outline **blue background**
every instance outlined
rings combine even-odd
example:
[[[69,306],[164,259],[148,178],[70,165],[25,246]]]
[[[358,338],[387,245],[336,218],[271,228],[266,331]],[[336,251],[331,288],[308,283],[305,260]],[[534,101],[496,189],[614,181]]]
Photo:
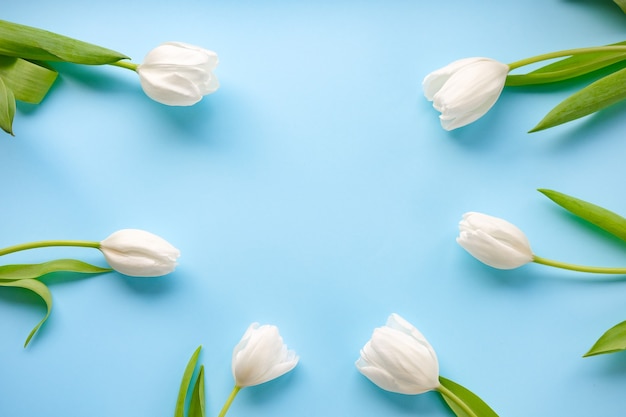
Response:
[[[291,374],[261,386],[242,390],[228,416],[452,416],[436,392],[412,397],[383,392],[353,367],[362,346],[393,311],[415,324],[437,350],[442,374],[477,392],[501,417],[623,415],[626,359],[623,353],[589,358],[580,358],[605,330],[626,318],[626,282],[529,265],[514,271],[498,271],[480,264],[455,243],[458,222],[465,211],[480,211],[507,219],[526,232],[537,255],[577,263],[612,266],[626,265],[626,244],[570,216],[535,190],[551,187],[626,215],[624,103],[568,125],[533,134],[526,133],[557,103],[592,79],[550,87],[507,89],[493,109],[477,123],[446,133],[420,90],[424,75],[458,58],[483,55],[507,62],[550,51],[626,40],[626,17],[611,1],[509,0],[425,2],[403,0],[240,1],[35,1],[5,2],[1,18],[40,27],[121,51],[139,62],[152,47],[174,39],[217,51],[221,89],[191,108],[168,108],[145,97],[135,74],[119,68],[54,65],[62,73],[49,95],[40,106],[19,105],[14,125],[16,137],[0,136],[0,171],[2,190],[0,246],[43,239],[101,240],[120,228],[142,228],[164,237],[183,252],[176,273],[155,279],[130,278],[114,273],[88,277],[57,274],[46,279],[55,300],[52,315],[27,349],[21,347],[27,334],[45,312],[41,301],[22,290],[0,287],[0,417],[72,416],[109,417],[171,416],[184,366],[198,344],[205,346],[200,360],[206,367],[208,416],[216,416],[233,385],[230,369],[231,351],[251,321],[275,324],[302,361]],[[98,251],[66,248],[38,250],[6,256],[3,263],[34,262],[69,256],[104,266]]]

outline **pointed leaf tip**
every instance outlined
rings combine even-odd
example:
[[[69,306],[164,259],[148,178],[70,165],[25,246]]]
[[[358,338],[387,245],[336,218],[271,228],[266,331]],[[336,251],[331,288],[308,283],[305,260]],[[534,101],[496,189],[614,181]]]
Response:
[[[538,189],[538,191],[545,195],[554,202],[575,215],[589,222],[611,234],[623,240],[626,240],[626,218],[604,208],[588,202],[557,191],[546,189]]]
[[[204,366],[200,365],[199,372],[196,381],[193,388],[192,395],[189,406],[188,417],[205,417],[206,412],[205,409],[205,398],[204,375]]]
[[[530,132],[535,132],[553,127],[578,119],[596,112],[626,99],[626,68],[617,71],[594,82],[568,97],[552,109]]]
[[[16,100],[13,92],[4,81],[3,77],[0,77],[0,128],[14,137],[13,128],[12,127],[16,109]]]
[[[174,417],[185,417],[185,405],[191,384],[192,379],[196,366],[202,346],[201,344],[193,353],[186,366],[180,386],[175,408]]]
[[[25,342],[24,347],[27,347],[33,337],[50,316],[52,307],[52,296],[47,286],[43,283],[35,279],[25,279],[14,281],[4,282],[0,281],[0,286],[23,288],[33,292],[42,298],[46,305],[47,311],[44,317],[30,332]]]
[[[613,353],[626,350],[626,321],[623,321],[606,331],[596,342],[589,351],[584,354],[583,357],[595,356],[596,355]]]

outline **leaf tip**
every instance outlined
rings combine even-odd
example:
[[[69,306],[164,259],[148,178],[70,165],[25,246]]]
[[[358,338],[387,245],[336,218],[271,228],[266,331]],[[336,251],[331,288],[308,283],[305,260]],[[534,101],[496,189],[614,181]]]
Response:
[[[527,131],[528,134],[538,132],[546,129],[550,127],[552,127],[544,124],[543,121],[539,123],[536,126],[531,129]]]
[[[2,130],[13,137],[15,137],[15,135],[12,126],[12,115],[11,118],[9,121],[9,122],[2,126],[1,127]]]
[[[584,354],[581,356],[584,358],[595,356],[598,356],[604,354],[614,353],[620,351],[620,349],[607,350],[605,351],[600,350],[596,350],[592,348]]]
[[[560,193],[553,190],[545,188],[538,188],[537,191],[549,198],[553,198],[551,197],[555,195]]]
[[[34,329],[33,329],[26,339],[24,344],[23,348],[27,348],[27,347],[29,344],[34,335],[37,330],[37,328],[36,328]]]

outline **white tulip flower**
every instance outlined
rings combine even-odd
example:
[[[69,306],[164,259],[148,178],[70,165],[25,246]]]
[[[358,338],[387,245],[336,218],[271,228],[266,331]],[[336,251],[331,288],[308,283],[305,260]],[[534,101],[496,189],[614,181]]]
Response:
[[[234,348],[232,358],[232,372],[236,384],[217,417],[224,417],[241,388],[258,385],[277,378],[292,370],[297,364],[299,359],[294,350],[289,350],[284,343],[277,327],[272,325],[259,325],[259,323],[252,323],[248,328],[240,341]]]
[[[276,326],[270,325],[259,325],[259,323],[253,323],[249,327],[238,344],[234,347],[232,359],[232,370],[235,381],[237,387],[246,387],[258,385],[277,378],[290,371],[297,365],[299,359],[294,350],[288,350]]]
[[[125,275],[139,277],[154,277],[164,275],[174,271],[180,251],[162,238],[146,231],[135,229],[123,229],[112,234],[101,242],[99,248],[107,261],[113,269]]]
[[[190,106],[201,100],[203,96],[215,92],[219,87],[219,83],[212,71],[218,66],[218,58],[215,52],[196,46],[180,42],[166,42],[151,50],[146,56],[143,63],[137,66],[136,70],[140,78],[141,85],[145,93],[155,101],[172,106]]]
[[[485,114],[495,103],[503,90],[506,79],[510,69],[508,65],[489,58],[475,57],[458,60],[427,75],[423,81],[424,96],[433,103],[433,107],[441,113],[440,118],[442,127],[446,130],[452,130],[474,122]]]
[[[404,394],[419,394],[440,388],[438,359],[434,350],[427,340],[414,326],[395,313],[390,315],[385,326],[375,329],[371,338],[363,348],[356,363],[358,370],[375,384],[384,390]]]
[[[487,265],[500,269],[513,269],[534,261],[534,256],[526,235],[514,225],[502,219],[484,214],[473,212],[469,212],[464,214],[459,224],[460,233],[456,240],[470,254]]]

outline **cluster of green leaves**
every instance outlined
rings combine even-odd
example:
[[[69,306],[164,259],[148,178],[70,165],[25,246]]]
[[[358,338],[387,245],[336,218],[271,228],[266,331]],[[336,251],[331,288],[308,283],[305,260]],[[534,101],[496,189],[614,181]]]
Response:
[[[457,417],[498,417],[498,415],[479,397],[468,389],[457,383],[446,378],[440,376],[439,379],[441,385],[438,391],[442,396],[444,400]]]
[[[181,383],[174,413],[174,417],[205,417],[205,399],[204,376],[204,365],[200,366],[196,376],[195,376],[197,365],[202,346],[199,346],[192,355],[185,369]]]
[[[47,63],[52,62],[67,62],[88,65],[100,65],[109,64],[129,58],[123,54],[112,50],[37,28],[0,20],[0,128],[13,136],[13,121],[16,110],[16,100],[33,104],[39,104],[47,94],[57,77],[57,71]]]
[[[103,268],[80,261],[69,259],[61,259],[37,264],[22,264],[4,265],[0,266],[0,287],[12,287],[25,289],[30,291],[37,295],[43,300],[46,305],[47,310],[44,317],[31,331],[25,341],[24,348],[28,345],[32,338],[49,317],[52,309],[52,296],[48,286],[40,279],[47,275],[56,272],[68,272],[86,274],[97,274],[112,271],[110,268]]]
[[[513,69],[527,64],[555,58],[562,58],[556,61],[525,74],[509,74],[506,81],[506,86],[525,86],[552,83],[568,80],[592,73],[604,72],[601,77],[565,99],[550,111],[530,132],[535,132],[556,126],[591,114],[626,99],[626,45],[626,41],[606,46],[585,48],[547,54],[510,64]]]
[[[553,190],[543,189],[538,190],[556,203],[573,214],[579,217],[622,240],[626,241],[626,218],[604,208],[588,202]],[[616,352],[626,350],[626,320],[611,328],[604,333],[584,356],[591,356]]]

